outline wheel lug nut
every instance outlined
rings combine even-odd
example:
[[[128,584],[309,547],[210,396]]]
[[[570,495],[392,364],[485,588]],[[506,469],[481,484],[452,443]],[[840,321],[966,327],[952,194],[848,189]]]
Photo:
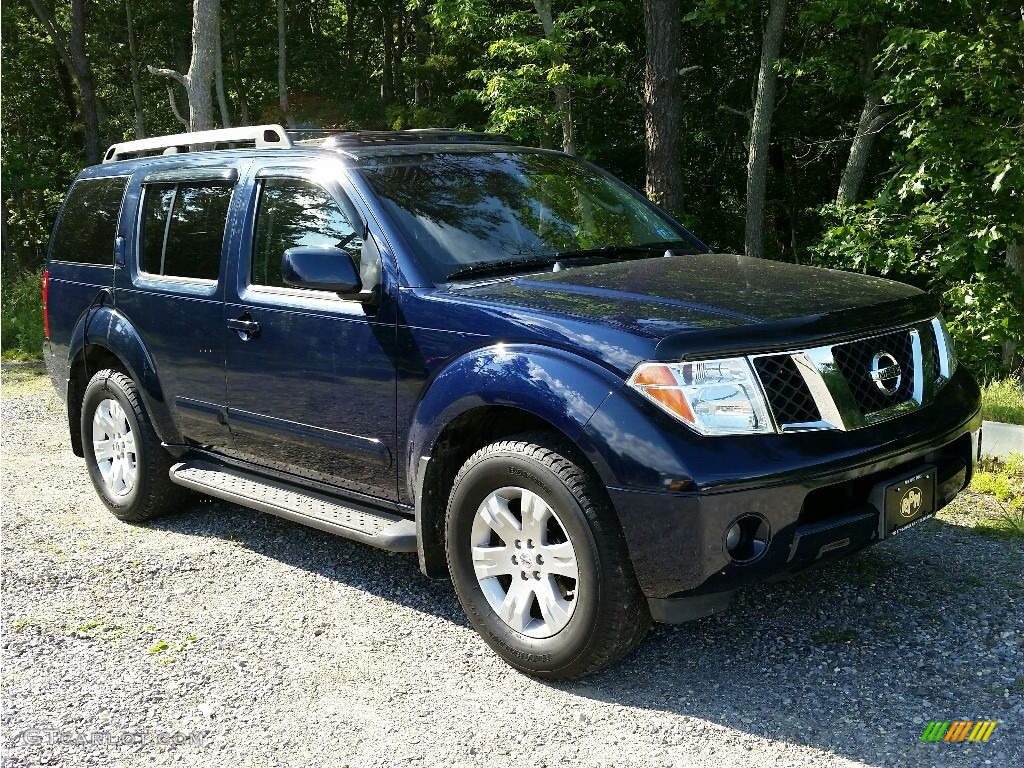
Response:
[[[534,571],[534,575],[533,573],[535,579],[538,580],[541,578],[540,572],[538,571]]]
[[[521,578],[524,580],[528,580],[529,576],[528,576],[527,572],[523,571],[521,574]]]
[[[514,564],[518,564],[518,560],[516,556],[514,554],[511,559],[511,562]]]
[[[536,557],[536,563],[539,565],[543,564],[543,560],[541,555],[538,554]]]

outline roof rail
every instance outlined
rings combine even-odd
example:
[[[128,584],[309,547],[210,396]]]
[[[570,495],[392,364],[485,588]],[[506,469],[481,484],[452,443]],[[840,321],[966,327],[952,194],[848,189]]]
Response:
[[[515,143],[510,137],[502,134],[477,132],[442,128],[423,128],[398,131],[339,131],[328,135],[322,139],[313,140],[325,148],[332,148],[360,144],[366,145],[396,143],[484,143],[507,144]]]
[[[257,149],[288,149],[292,147],[292,143],[283,127],[276,124],[263,125],[185,133],[124,142],[111,145],[104,156],[103,163],[107,163],[125,159],[128,155],[160,151],[164,154],[175,154],[189,151],[190,146],[210,144],[245,142],[254,142]]]

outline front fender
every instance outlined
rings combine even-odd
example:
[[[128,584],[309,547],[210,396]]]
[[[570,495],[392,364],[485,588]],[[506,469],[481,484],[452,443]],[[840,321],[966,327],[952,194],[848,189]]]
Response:
[[[118,358],[136,385],[148,414],[159,437],[164,443],[181,443],[182,439],[175,424],[161,388],[154,361],[139,333],[125,316],[114,307],[105,305],[86,311],[79,320],[74,329],[69,347],[69,369],[74,370],[75,365],[85,360],[85,348],[93,346],[103,347]],[[86,373],[90,378],[96,371],[86,369]]]
[[[617,374],[593,362],[556,348],[532,344],[497,344],[468,351],[449,363],[431,379],[414,409],[405,461],[409,498],[416,498],[417,465],[421,457],[430,456],[436,442],[446,426],[463,413],[486,406],[506,406],[527,412],[549,423],[572,440],[578,440],[590,418],[611,391],[623,382]]]

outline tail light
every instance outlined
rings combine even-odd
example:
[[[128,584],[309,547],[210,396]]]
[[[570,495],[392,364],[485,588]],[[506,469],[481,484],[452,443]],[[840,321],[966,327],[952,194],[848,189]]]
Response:
[[[48,270],[44,270],[42,281],[42,308],[44,331],[45,336],[48,340],[50,336],[50,329],[48,313],[48,289],[49,277]]]

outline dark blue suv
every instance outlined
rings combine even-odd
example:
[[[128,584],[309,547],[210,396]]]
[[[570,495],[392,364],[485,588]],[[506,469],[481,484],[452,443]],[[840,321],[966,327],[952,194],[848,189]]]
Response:
[[[72,442],[105,504],[120,519],[137,522],[184,506],[188,488],[390,550],[416,552],[425,575],[450,578],[472,623],[494,650],[519,670],[551,679],[581,676],[614,661],[639,644],[651,621],[680,622],[724,609],[736,588],[847,555],[918,523],[949,502],[970,479],[979,446],[979,390],[957,362],[934,298],[909,286],[860,275],[719,254],[635,192],[594,166],[560,153],[516,146],[502,137],[446,131],[298,133],[262,126],[129,142],[111,147],[102,165],[84,170],[69,191],[52,235],[45,291],[48,364],[54,384],[66,398]]]

